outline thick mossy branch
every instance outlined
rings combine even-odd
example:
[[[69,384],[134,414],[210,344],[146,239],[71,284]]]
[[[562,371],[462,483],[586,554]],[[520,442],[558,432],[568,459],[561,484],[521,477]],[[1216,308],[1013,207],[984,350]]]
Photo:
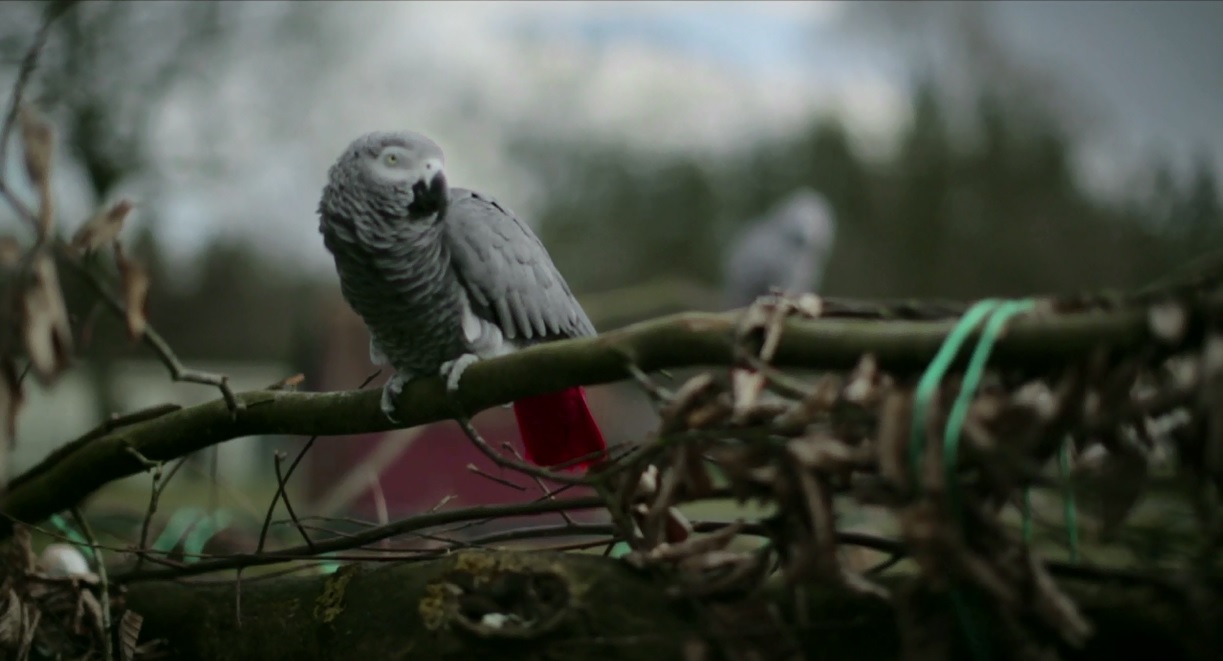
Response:
[[[703,643],[717,649],[740,645],[777,648],[777,637],[806,652],[805,658],[869,660],[898,658],[901,645],[895,610],[883,600],[837,592],[814,585],[803,591],[805,625],[797,622],[792,598],[722,599],[700,604],[668,594],[666,582],[634,570],[623,562],[593,555],[472,551],[425,563],[348,566],[333,575],[247,580],[240,584],[149,583],[129,586],[126,606],[144,616],[142,640],[167,638],[177,659],[219,661],[242,659],[278,660],[461,659],[663,660],[694,658],[691,651]],[[1094,625],[1096,633],[1082,650],[1066,650],[1065,659],[1159,658],[1163,659],[1214,658],[1218,644],[1190,631],[1194,619],[1189,607],[1167,591],[1106,585],[1070,586],[1070,590]],[[943,598],[927,595],[911,603],[927,619],[949,613]],[[768,622],[769,600],[782,615],[782,622]],[[1197,647],[1188,650],[1186,640],[1193,639]]]
[[[11,482],[9,490],[0,497],[0,539],[9,536],[12,519],[33,524],[71,506],[109,482],[144,471],[148,461],[168,461],[230,439],[260,434],[334,435],[376,432],[394,427],[379,411],[379,391],[368,390],[324,393],[261,391],[238,394],[244,408],[232,412],[223,400],[169,412],[162,416],[124,426],[102,435],[90,434],[57,450],[39,464]],[[545,344],[472,366],[464,375],[459,398],[467,412],[474,412],[529,396],[575,386],[613,382],[627,377],[630,362],[645,371],[730,364],[733,359],[738,313],[710,314],[689,313],[648,321],[596,337]],[[842,369],[854,366],[864,353],[874,354],[882,368],[898,374],[922,369],[938,349],[953,323],[829,319],[812,321],[788,320],[773,363],[782,368]],[[993,360],[998,364],[1036,368],[1062,365],[1102,346],[1125,351],[1151,339],[1145,308],[1030,317],[1017,320],[998,344]],[[402,428],[453,418],[454,408],[438,378],[414,381],[402,393],[398,414]]]

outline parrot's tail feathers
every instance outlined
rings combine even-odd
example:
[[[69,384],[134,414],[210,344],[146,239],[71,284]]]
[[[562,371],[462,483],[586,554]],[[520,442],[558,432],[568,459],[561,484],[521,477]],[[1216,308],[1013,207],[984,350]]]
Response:
[[[528,461],[541,466],[554,466],[567,464],[583,457],[589,457],[586,461],[566,468],[585,468],[604,459],[606,449],[606,442],[589,409],[583,388],[579,387],[516,400],[513,406]]]

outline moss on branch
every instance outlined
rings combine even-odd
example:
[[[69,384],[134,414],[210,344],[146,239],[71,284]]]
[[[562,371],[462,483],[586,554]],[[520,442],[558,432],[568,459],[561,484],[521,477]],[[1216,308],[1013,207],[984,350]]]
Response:
[[[253,435],[276,434],[326,436],[384,431],[394,426],[380,413],[377,390],[320,393],[259,391],[238,394],[244,408],[232,413],[222,399],[123,426],[103,434],[91,433],[53,452],[46,460],[14,479],[0,499],[0,539],[9,536],[13,520],[36,523],[75,504],[109,482],[142,472],[148,461],[171,460],[227,440]],[[629,361],[644,371],[731,364],[738,313],[709,314],[687,313],[641,323],[595,337],[545,344],[472,366],[464,375],[459,398],[467,412],[474,412],[524,397],[574,386],[608,383],[626,378]],[[880,321],[833,319],[813,320],[788,320],[773,363],[782,368],[837,369],[853,367],[864,353],[872,353],[883,368],[899,374],[921,369],[937,350],[953,322]],[[1137,307],[1107,311],[1029,317],[1017,320],[997,345],[994,362],[1033,368],[1062,365],[1101,347],[1123,350],[1150,340],[1146,310]],[[454,410],[438,378],[415,381],[404,389],[398,412],[402,428],[453,418]]]

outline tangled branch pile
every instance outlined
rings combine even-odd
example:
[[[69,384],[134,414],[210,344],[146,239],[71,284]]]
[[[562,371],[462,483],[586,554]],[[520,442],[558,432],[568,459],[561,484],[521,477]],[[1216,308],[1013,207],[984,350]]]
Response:
[[[994,643],[1011,658],[1049,658],[1059,646],[1080,646],[1093,629],[1051,575],[1049,562],[1006,516],[1022,508],[1029,489],[1056,488],[1081,502],[1104,550],[1160,476],[1167,475],[1195,514],[1199,530],[1181,563],[1159,568],[1161,581],[1189,591],[1219,584],[1219,551],[1223,530],[1219,501],[1223,479],[1223,343],[1222,290],[1207,277],[1177,288],[1108,302],[1081,298],[1042,301],[1033,314],[1049,316],[1092,308],[1140,307],[1148,310],[1152,343],[1120,353],[1104,344],[1081,358],[1043,369],[1013,364],[987,372],[968,408],[957,453],[946,472],[941,442],[913,448],[916,374],[884,372],[873,356],[865,355],[854,370],[800,379],[767,366],[787,315],[819,316],[822,305],[818,298],[763,299],[746,312],[739,331],[741,359],[725,378],[704,372],[671,393],[648,381],[644,384],[659,401],[663,421],[656,441],[639,453],[622,479],[617,504],[622,521],[631,521],[629,558],[639,566],[665,568],[676,574],[687,593],[703,595],[749,594],[775,575],[790,587],[814,581],[895,600],[908,650],[916,658],[945,658],[960,626],[995,631]],[[887,511],[900,531],[894,553],[911,558],[918,578],[897,595],[845,564],[837,513],[848,505]],[[736,500],[756,500],[775,509],[755,530],[769,542],[754,550],[730,550],[742,522],[704,535],[694,534],[675,506],[716,495],[719,472]],[[941,382],[925,419],[925,436],[940,439],[965,376],[962,372]],[[958,612],[965,621],[937,620],[903,608],[914,594],[946,593],[966,606]],[[1059,562],[1052,565],[1065,573],[1093,573],[1101,580],[1134,577],[1125,570]],[[917,307],[872,310],[868,315],[941,317],[941,310]],[[1216,603],[1185,627],[1205,636],[1221,614]],[[1057,479],[1046,470],[1068,442],[1074,470]],[[863,315],[862,309],[824,309],[824,316]]]

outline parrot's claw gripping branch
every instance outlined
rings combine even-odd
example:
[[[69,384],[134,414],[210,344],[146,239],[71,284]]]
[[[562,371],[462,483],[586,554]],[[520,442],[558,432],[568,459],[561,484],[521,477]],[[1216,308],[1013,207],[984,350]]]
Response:
[[[461,378],[463,374],[468,368],[479,360],[475,354],[464,354],[453,360],[445,362],[440,369],[441,376],[445,378],[447,393],[453,396],[458,392]]]
[[[380,403],[380,408],[388,420],[397,424],[401,421],[395,417],[396,402],[403,389],[405,383],[405,379],[400,373],[394,373],[383,386]]]
[[[445,382],[447,394],[453,397],[458,392],[462,375],[470,366],[480,360],[473,354],[465,354],[454,360],[445,362],[440,368],[439,373]],[[379,407],[390,422],[397,424],[401,422],[395,415],[396,403],[403,391],[405,384],[411,379],[397,372],[388,379],[383,388]]]

